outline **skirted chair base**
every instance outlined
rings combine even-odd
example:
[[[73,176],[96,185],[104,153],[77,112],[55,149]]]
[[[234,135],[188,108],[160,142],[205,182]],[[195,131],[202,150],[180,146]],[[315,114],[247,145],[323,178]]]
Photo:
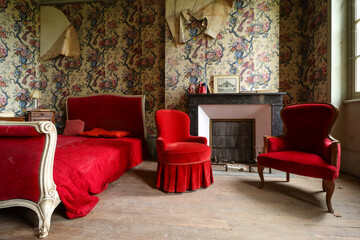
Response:
[[[199,163],[181,164],[167,163],[159,161],[157,169],[157,188],[161,188],[167,192],[184,192],[187,190],[195,190],[201,188],[201,187],[206,188],[214,182],[212,170],[211,161],[207,160]]]
[[[190,136],[190,118],[186,113],[176,110],[158,110],[155,117],[158,134],[156,143],[158,159],[157,178],[157,188],[161,188],[167,192],[184,192],[187,190],[195,190],[201,187],[206,188],[214,182],[213,178],[211,162],[210,163],[211,149],[207,144],[207,138],[200,136]]]

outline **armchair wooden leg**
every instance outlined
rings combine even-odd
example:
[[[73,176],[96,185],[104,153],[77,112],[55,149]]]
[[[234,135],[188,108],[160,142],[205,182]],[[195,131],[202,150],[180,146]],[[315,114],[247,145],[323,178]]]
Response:
[[[328,210],[330,213],[334,213],[334,211],[331,204],[331,199],[335,189],[335,181],[333,180],[323,179],[323,181],[326,191],[326,202]]]
[[[322,187],[324,192],[326,192],[326,187],[324,182],[324,178],[322,181]]]
[[[264,185],[264,178],[263,173],[264,167],[263,165],[259,165],[258,163],[257,167],[259,176],[261,180],[259,187],[261,189]]]
[[[290,180],[290,175],[287,171],[286,173],[286,181],[289,182]]]

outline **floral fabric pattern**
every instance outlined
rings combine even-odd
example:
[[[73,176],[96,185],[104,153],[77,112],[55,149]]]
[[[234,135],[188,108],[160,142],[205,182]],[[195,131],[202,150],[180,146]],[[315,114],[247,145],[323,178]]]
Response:
[[[327,0],[312,1],[292,0],[234,0],[232,10],[227,19],[226,23],[215,39],[205,36],[204,22],[192,20],[185,24],[186,43],[176,48],[165,22],[165,0],[132,0],[56,5],[68,18],[75,28],[79,37],[81,53],[79,59],[59,57],[49,61],[42,61],[39,55],[40,37],[40,6],[33,0],[2,0],[0,4],[0,111],[14,112],[21,117],[34,106],[31,94],[35,89],[41,91],[40,107],[56,111],[56,124],[59,130],[63,128],[65,120],[65,97],[72,95],[82,96],[101,93],[132,94],[144,94],[146,98],[146,124],[148,136],[156,137],[155,116],[156,110],[166,108],[187,111],[187,94],[189,85],[205,81],[212,87],[214,75],[240,75],[241,91],[267,90],[272,89],[287,93],[284,98],[284,104],[315,101],[322,102],[327,101]]]
[[[302,102],[326,102],[327,100],[327,11],[327,1],[295,0],[285,0],[281,1],[280,12],[280,60],[280,91],[288,93],[284,98],[284,104],[294,104]]]
[[[60,130],[64,127],[65,115],[65,97],[72,95],[83,96],[91,94],[111,93],[131,95],[137,95],[142,94],[146,96],[146,124],[148,135],[153,136],[157,135],[154,121],[156,109],[164,108],[164,28],[165,24],[164,13],[165,3],[151,0],[127,1],[121,1],[109,3],[89,3],[60,5],[56,6],[66,15],[75,28],[79,38],[81,53],[80,59],[69,58],[60,56],[52,60],[43,62],[39,56],[39,35],[40,7],[28,0],[21,1],[5,1],[4,6],[0,6],[1,21],[0,36],[0,62],[1,66],[0,79],[1,90],[0,97],[0,110],[13,111],[23,116],[27,109],[32,109],[31,91],[38,90],[42,91],[41,107],[56,111],[56,125]],[[11,66],[10,72],[6,68],[7,64]],[[10,41],[15,43],[10,47]]]
[[[39,54],[39,15],[40,13],[38,5],[30,1],[21,0],[17,1],[3,0],[0,5],[0,111],[14,112],[18,116],[24,115],[27,109],[33,106],[31,95],[32,89],[39,89],[45,84],[38,81],[37,69]]]
[[[185,44],[176,48],[168,28],[166,30],[165,95],[165,104],[166,108],[173,108],[185,111],[187,110],[187,89],[191,83],[197,84],[201,81],[212,84],[214,75],[240,75],[240,91],[251,91],[272,89],[278,92],[279,84],[279,7],[278,1],[250,0],[234,0],[232,11],[228,17],[226,24],[221,30],[214,40],[204,34],[203,22],[192,19],[189,23],[185,23],[185,34],[187,35]]]

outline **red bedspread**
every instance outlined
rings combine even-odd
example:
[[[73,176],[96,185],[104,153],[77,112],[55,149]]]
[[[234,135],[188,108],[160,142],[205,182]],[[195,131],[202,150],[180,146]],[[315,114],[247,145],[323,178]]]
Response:
[[[95,138],[90,138],[71,136],[63,136],[59,135],[55,154],[54,167],[54,181],[57,186],[57,190],[66,209],[66,215],[70,218],[82,217],[86,215],[92,210],[99,200],[94,194],[98,194],[107,188],[108,184],[116,180],[129,169],[139,164],[143,161],[142,143],[141,139],[128,137],[115,139]]]

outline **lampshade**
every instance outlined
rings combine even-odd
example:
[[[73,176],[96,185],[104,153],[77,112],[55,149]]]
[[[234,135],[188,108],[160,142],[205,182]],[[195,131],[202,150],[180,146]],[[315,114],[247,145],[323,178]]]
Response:
[[[36,90],[32,93],[31,97],[34,99],[40,99],[41,97],[41,92],[37,90]]]

